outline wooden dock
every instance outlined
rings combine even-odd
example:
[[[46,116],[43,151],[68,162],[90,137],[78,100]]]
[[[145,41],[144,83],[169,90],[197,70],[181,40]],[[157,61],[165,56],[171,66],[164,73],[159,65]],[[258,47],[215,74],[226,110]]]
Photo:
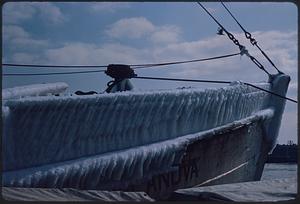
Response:
[[[254,182],[249,182],[229,184],[181,189],[173,192],[167,201],[223,201],[246,202],[268,202],[293,200],[297,197],[297,178],[289,178],[287,179],[282,179],[266,180]],[[2,198],[11,201],[95,201],[118,202],[122,201],[133,202],[153,202],[155,200],[143,192],[133,192],[111,191],[82,190],[67,188],[62,189],[46,188],[26,188],[2,187]]]

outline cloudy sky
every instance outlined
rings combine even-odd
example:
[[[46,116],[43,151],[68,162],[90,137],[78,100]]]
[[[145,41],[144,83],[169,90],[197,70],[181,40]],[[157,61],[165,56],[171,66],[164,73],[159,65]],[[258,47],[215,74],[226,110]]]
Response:
[[[10,63],[64,65],[106,65],[112,63],[120,63],[137,64],[196,59],[211,57],[239,52],[238,48],[225,36],[216,35],[218,25],[194,2],[167,2],[151,3],[147,2],[115,3],[92,2],[82,3],[28,3],[18,3],[10,2],[4,4],[2,13],[3,51],[2,59],[3,63]],[[244,2],[226,4],[240,22],[254,37],[258,43],[280,69],[292,78],[288,92],[289,97],[297,99],[298,75],[297,60],[297,6],[291,3],[251,3]],[[235,56],[235,57],[206,62],[168,66],[162,68],[142,69],[135,72],[140,76],[177,77],[195,79],[204,79],[255,82],[268,80],[266,74],[258,69],[246,56]],[[3,77],[2,82],[3,88],[35,83],[54,82],[64,81],[68,83],[70,93],[79,90],[86,91],[93,90],[99,92],[105,90],[107,82],[112,79],[102,73],[47,76]],[[277,73],[256,48],[245,38],[241,30],[225,10],[219,2],[203,2],[210,11],[220,21],[227,30],[234,34],[241,44],[245,45],[251,54],[263,64],[270,73]],[[297,141],[297,105],[287,101],[278,143],[285,143],[289,140]],[[185,86],[200,87],[213,87],[217,85],[153,81],[143,81],[135,78],[132,82],[137,89],[165,89]],[[64,69],[10,68],[2,67],[3,73],[34,73],[68,71]]]

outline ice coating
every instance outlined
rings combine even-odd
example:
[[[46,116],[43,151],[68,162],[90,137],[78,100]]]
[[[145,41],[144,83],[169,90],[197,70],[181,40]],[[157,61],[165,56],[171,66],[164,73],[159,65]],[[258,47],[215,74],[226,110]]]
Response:
[[[68,87],[68,85],[66,83],[62,82],[57,82],[57,83],[37,84],[23,86],[11,88],[3,89],[2,92],[2,99],[4,100],[18,98],[26,96],[38,96],[50,94],[58,94],[64,92]]]
[[[281,122],[282,118],[282,115],[284,111],[286,100],[278,97],[274,95],[271,95],[270,98],[269,102],[267,106],[274,109],[274,119],[270,121],[269,121],[267,129],[267,137],[266,139],[270,146],[271,152],[272,152],[276,145]],[[290,80],[290,76],[282,74],[278,74],[276,75],[272,75],[270,79],[271,85],[271,90],[276,93],[283,96],[286,96],[287,91]]]
[[[3,116],[4,122],[3,149],[3,167],[4,171],[26,168],[76,159],[82,157],[106,153],[166,140],[214,128],[252,115],[261,110],[265,110],[270,94],[242,84],[236,84],[224,88],[203,90],[197,89],[187,89],[167,91],[145,92],[129,92],[110,94],[102,94],[87,96],[53,96],[31,97],[5,101],[4,105],[9,108]],[[260,84],[262,88],[269,89],[268,84]]]
[[[69,187],[82,189],[102,189],[127,188],[130,183],[139,180],[141,181],[161,172],[169,171],[173,168],[178,168],[173,164],[178,164],[187,146],[194,141],[198,141],[209,136],[213,136],[219,132],[234,128],[243,124],[247,124],[253,122],[261,124],[273,117],[274,110],[270,109],[266,109],[246,118],[219,127],[193,134],[185,135],[181,137],[147,145],[132,148],[124,150],[97,155],[89,157],[84,157],[79,159],[56,163],[48,165],[15,171],[3,172],[3,186],[28,187],[33,187],[62,188]],[[248,134],[255,134],[255,132],[251,132]]]

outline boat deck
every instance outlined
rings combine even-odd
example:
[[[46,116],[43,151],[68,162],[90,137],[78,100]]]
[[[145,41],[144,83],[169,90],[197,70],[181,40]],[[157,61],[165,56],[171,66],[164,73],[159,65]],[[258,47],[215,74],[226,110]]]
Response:
[[[250,182],[220,185],[200,187],[185,189],[181,189],[174,192],[167,200],[170,201],[201,201],[205,200],[214,201],[227,201],[244,202],[251,201],[255,202],[278,201],[292,200],[296,198],[297,194],[297,178],[287,178],[285,179],[281,179],[267,180],[255,182]],[[151,202],[155,200],[143,192],[133,192],[111,191],[84,190],[80,190],[68,188],[59,189],[49,188],[26,188],[2,187],[2,196],[5,200],[16,201],[106,201],[110,202],[123,201],[138,201]]]

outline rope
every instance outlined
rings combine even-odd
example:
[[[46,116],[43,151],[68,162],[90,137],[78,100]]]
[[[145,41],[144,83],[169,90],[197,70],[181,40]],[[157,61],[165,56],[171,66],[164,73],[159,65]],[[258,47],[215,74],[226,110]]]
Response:
[[[253,37],[252,39],[251,33],[250,33],[247,31],[246,30],[233,15],[223,2],[221,0],[221,3],[223,6],[235,21],[244,32],[245,33],[245,37],[250,40],[251,44],[256,46],[261,52],[265,57],[272,65],[278,72],[279,73],[284,73],[280,71],[272,61],[266,54],[258,45],[256,40]]]
[[[144,68],[153,67],[162,66],[179,64],[183,64],[188,63],[205,61],[218,59],[231,57],[233,56],[240,55],[241,53],[242,52],[236,53],[226,55],[218,56],[207,58],[198,59],[182,61],[168,62],[159,63],[145,64],[132,64],[128,66],[135,67],[134,69]],[[107,65],[43,65],[23,64],[15,64],[6,63],[2,64],[2,65],[10,67],[29,67],[38,68],[43,67],[48,68],[52,67],[67,68],[94,68],[107,67]],[[104,71],[106,70],[102,70],[100,71]]]
[[[250,33],[247,32],[244,28],[233,15],[230,11],[225,5],[222,1],[220,1],[223,6],[232,17],[244,32],[247,33],[247,37],[249,33],[250,35]]]
[[[107,65],[43,65],[27,64],[20,64],[6,63],[1,64],[4,66],[15,67],[27,67],[38,68],[45,67],[43,68],[48,68],[52,67],[51,68],[55,67],[60,68],[96,68],[107,67]]]
[[[135,67],[134,69],[148,68],[153,67],[170,65],[179,64],[183,64],[188,63],[205,61],[230,57],[238,55],[242,54],[240,53],[242,52],[238,53],[237,53],[219,56],[208,58],[199,59],[183,61],[167,62],[163,63],[151,64],[142,64],[128,65]],[[25,73],[17,73],[3,74],[3,76],[31,76],[52,75],[73,74],[91,73],[100,72],[104,72],[107,70],[87,70],[89,71],[67,72],[61,72],[41,73],[31,73],[33,74]],[[30,66],[37,67],[66,67],[63,65],[39,65],[19,64],[10,64],[6,63],[5,66],[11,66],[30,67]],[[67,67],[71,68],[88,67],[106,67],[108,66],[98,65],[100,66],[94,65],[90,65],[86,66],[82,65],[68,65]]]
[[[199,59],[184,61],[167,62],[165,63],[150,64],[134,65],[129,65],[135,67],[137,67],[133,69],[135,69],[144,68],[160,66],[170,65],[181,64],[196,62],[198,62],[212,60],[224,58],[230,57],[234,56],[239,55],[242,53],[241,52],[237,53],[231,54],[219,56],[209,58]]]
[[[277,96],[284,99],[288,100],[292,102],[297,103],[297,101],[293,99],[283,96],[273,92],[267,90],[254,85],[246,82],[241,82],[244,84],[252,87],[266,92]]]
[[[173,78],[169,78],[153,77],[143,77],[137,76],[132,78],[142,79],[146,79],[161,80],[176,81],[181,81],[196,82],[212,83],[216,83],[229,84],[231,83],[231,81],[227,81],[213,80],[199,80],[187,79]]]
[[[171,78],[152,77],[143,77],[135,76],[131,78],[144,79],[160,80],[175,81],[180,81],[195,82],[210,83],[229,84],[231,83],[231,81],[213,80],[199,80],[189,79]],[[278,94],[264,89],[249,83],[243,82],[242,83],[244,84],[252,87],[269,93],[277,96],[284,99],[297,103],[297,101],[284,96],[282,96]],[[59,74],[57,73],[40,73],[36,74],[13,74],[15,76],[20,76],[37,75],[48,75]],[[99,72],[103,70],[99,70],[97,71],[91,71],[75,72],[76,73],[86,73]],[[68,72],[69,73],[58,73],[61,74],[74,74],[74,72]],[[11,76],[12,74],[4,74],[4,76]]]
[[[198,80],[188,79],[174,78],[170,78],[152,77],[141,77],[137,76],[132,78],[143,79],[148,79],[159,80],[176,81],[181,81],[196,82],[213,83],[229,84],[233,82],[229,81],[217,80]],[[250,83],[244,82],[240,82],[244,84],[260,90],[271,94],[279,97],[283,99],[285,99],[295,103],[299,103],[296,100],[283,96],[273,92],[267,90],[254,85]]]
[[[245,46],[241,45],[238,40],[234,37],[234,35],[227,31],[222,24],[218,22],[216,18],[214,18],[214,16],[199,2],[197,2],[210,17],[216,22],[219,26],[227,35],[230,40],[232,40],[233,43],[238,46],[241,52],[246,54],[257,67],[263,71],[269,76],[270,76],[270,74],[264,67],[255,57],[251,56],[245,48]]]
[[[106,70],[95,70],[93,71],[86,71],[70,72],[59,72],[43,73],[31,73],[33,74],[25,73],[16,73],[2,74],[2,76],[34,76],[51,75],[60,75],[75,74],[92,73],[100,72],[104,72]]]

